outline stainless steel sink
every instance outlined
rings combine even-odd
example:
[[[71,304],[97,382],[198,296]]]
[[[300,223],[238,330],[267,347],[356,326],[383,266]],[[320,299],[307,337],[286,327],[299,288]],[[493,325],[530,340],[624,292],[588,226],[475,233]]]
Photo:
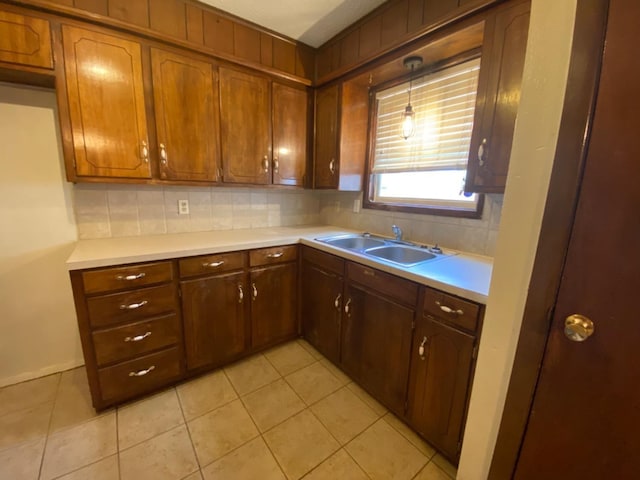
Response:
[[[347,236],[345,237],[332,238],[323,240],[327,244],[340,248],[363,251],[375,247],[381,247],[385,245],[385,240],[361,236]]]
[[[421,263],[440,258],[444,258],[451,254],[445,254],[440,250],[426,249],[407,242],[400,243],[394,240],[373,236],[365,232],[364,234],[348,234],[316,239],[322,242],[335,247],[352,251],[380,260],[391,262],[406,267],[411,267]]]
[[[434,254],[422,249],[410,246],[402,245],[388,245],[369,249],[365,253],[368,255],[399,264],[405,266],[412,266],[438,257]]]

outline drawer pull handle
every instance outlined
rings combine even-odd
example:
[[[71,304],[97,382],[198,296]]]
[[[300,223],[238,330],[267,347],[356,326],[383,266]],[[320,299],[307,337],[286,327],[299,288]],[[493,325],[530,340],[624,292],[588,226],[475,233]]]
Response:
[[[350,317],[351,316],[350,309],[350,305],[352,300],[353,299],[349,298],[346,303],[344,309],[345,313]]]
[[[244,294],[243,290],[242,285],[239,284],[237,288],[238,288],[238,303],[242,303],[244,298]]]
[[[161,165],[166,166],[168,165],[168,158],[166,146],[162,143],[159,144],[160,152]]]
[[[488,151],[487,144],[487,140],[485,137],[480,144],[478,148],[478,160],[479,166],[483,166],[485,164],[486,158],[487,149]]]
[[[258,292],[255,283],[252,283],[252,300],[256,301],[254,300],[257,298]]]
[[[144,300],[138,303],[133,303],[128,305],[124,305],[124,304],[119,307],[121,310],[135,310],[144,306],[148,304],[148,300]]]
[[[220,266],[224,264],[225,263],[224,260],[220,260],[222,261],[214,262],[209,262],[211,263],[205,262],[201,265],[206,268],[215,268]]]
[[[269,258],[276,259],[282,257],[284,253],[285,252],[279,251],[281,252],[271,253],[270,253],[266,255],[268,259]]]
[[[131,372],[129,373],[129,377],[141,377],[146,375],[152,371],[155,370],[155,366],[151,365],[149,368],[145,369],[135,372]]]
[[[334,301],[334,305],[335,307],[338,311],[340,310],[341,298],[341,294],[338,294]]]
[[[425,352],[426,348],[425,345],[426,345],[428,341],[428,337],[426,336],[424,336],[422,341],[420,344],[418,351],[421,360],[425,360]]]
[[[365,269],[363,271],[364,275],[373,277],[375,276],[375,272],[371,270]]]
[[[124,338],[124,342],[138,342],[143,340],[151,335],[152,333],[151,331],[147,331],[146,333],[132,337],[126,337]]]
[[[334,158],[333,157],[329,163],[329,169],[331,174],[334,175],[336,172],[335,163],[336,163]]]
[[[117,280],[132,281],[144,278],[147,275],[144,273],[137,273],[139,274],[125,275],[118,275],[116,278]]]
[[[455,314],[460,316],[464,315],[464,311],[460,309],[455,310],[452,308],[446,305],[441,304],[439,301],[435,301],[435,302],[443,312],[450,314]]]
[[[150,162],[149,161],[149,151],[147,141],[142,140],[140,148],[140,153],[142,160],[146,163]]]

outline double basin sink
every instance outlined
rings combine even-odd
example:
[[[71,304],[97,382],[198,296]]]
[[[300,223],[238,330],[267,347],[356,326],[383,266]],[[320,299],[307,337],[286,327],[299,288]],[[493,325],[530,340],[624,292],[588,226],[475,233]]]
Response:
[[[438,247],[430,248],[422,247],[405,242],[378,237],[365,233],[361,234],[342,235],[322,238],[315,239],[335,247],[356,252],[377,259],[391,262],[406,267],[411,267],[426,262],[432,261],[447,256]]]

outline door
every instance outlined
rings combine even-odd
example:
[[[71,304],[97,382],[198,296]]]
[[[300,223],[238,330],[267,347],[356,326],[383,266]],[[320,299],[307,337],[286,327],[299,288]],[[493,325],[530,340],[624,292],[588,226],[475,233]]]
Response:
[[[344,370],[355,378],[368,390],[398,415],[404,415],[409,368],[414,310],[410,309],[354,283],[349,283],[345,291],[345,296],[341,352],[341,362]]]
[[[412,426],[431,443],[443,451],[453,460],[457,460],[471,372],[474,343],[474,337],[436,321],[434,317],[425,314],[418,322],[413,341],[409,395],[409,416]]]
[[[68,26],[62,26],[67,94],[74,152],[76,175],[82,176],[137,178],[151,178],[142,68],[141,49],[139,44],[119,37]]]
[[[640,408],[640,327],[636,312],[638,287],[640,283],[640,222],[639,212],[640,144],[637,139],[640,126],[637,107],[640,103],[640,63],[631,44],[635,41],[640,14],[640,4],[634,0],[618,0],[610,2],[605,51],[593,124],[576,216],[538,385],[515,475],[516,479],[636,479],[640,470],[639,452]],[[584,315],[594,323],[594,333],[583,342],[570,341],[564,333],[566,318],[574,314]],[[583,334],[579,326],[571,329]]]
[[[295,336],[298,330],[297,325],[296,303],[297,291],[297,263],[289,263],[251,270],[250,277],[252,343],[253,347],[264,346],[279,340]]]
[[[339,179],[338,172],[339,165],[338,150],[338,142],[339,134],[338,127],[340,90],[338,85],[316,90],[315,150],[314,161],[314,188],[338,188]]]
[[[269,81],[265,78],[220,67],[221,141],[225,183],[266,184],[271,183],[271,134]]]
[[[303,287],[301,291],[303,331],[304,338],[321,353],[335,363],[339,363],[340,353],[340,323],[342,308],[342,300],[343,278],[336,274],[326,270],[313,263],[304,261],[302,269],[302,277]]]
[[[307,91],[276,83],[272,84],[273,103],[272,113],[273,135],[273,184],[282,185],[303,185],[307,164],[308,112],[308,96]]]
[[[161,178],[173,180],[202,181],[214,181],[218,180],[219,140],[217,74],[210,63],[156,49],[151,49],[154,102]]]
[[[193,280],[180,281],[187,365],[190,370],[210,365],[220,364],[240,353],[244,350],[246,337],[245,324],[244,272],[239,272]]]

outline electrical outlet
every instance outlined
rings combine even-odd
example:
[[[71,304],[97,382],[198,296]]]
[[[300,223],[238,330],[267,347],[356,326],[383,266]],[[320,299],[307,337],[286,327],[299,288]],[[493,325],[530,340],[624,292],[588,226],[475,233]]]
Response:
[[[182,215],[189,214],[189,201],[185,199],[181,200],[178,200],[178,211],[179,215]]]
[[[354,199],[353,204],[353,212],[355,213],[359,213],[361,208],[361,199],[357,198],[358,199]]]

